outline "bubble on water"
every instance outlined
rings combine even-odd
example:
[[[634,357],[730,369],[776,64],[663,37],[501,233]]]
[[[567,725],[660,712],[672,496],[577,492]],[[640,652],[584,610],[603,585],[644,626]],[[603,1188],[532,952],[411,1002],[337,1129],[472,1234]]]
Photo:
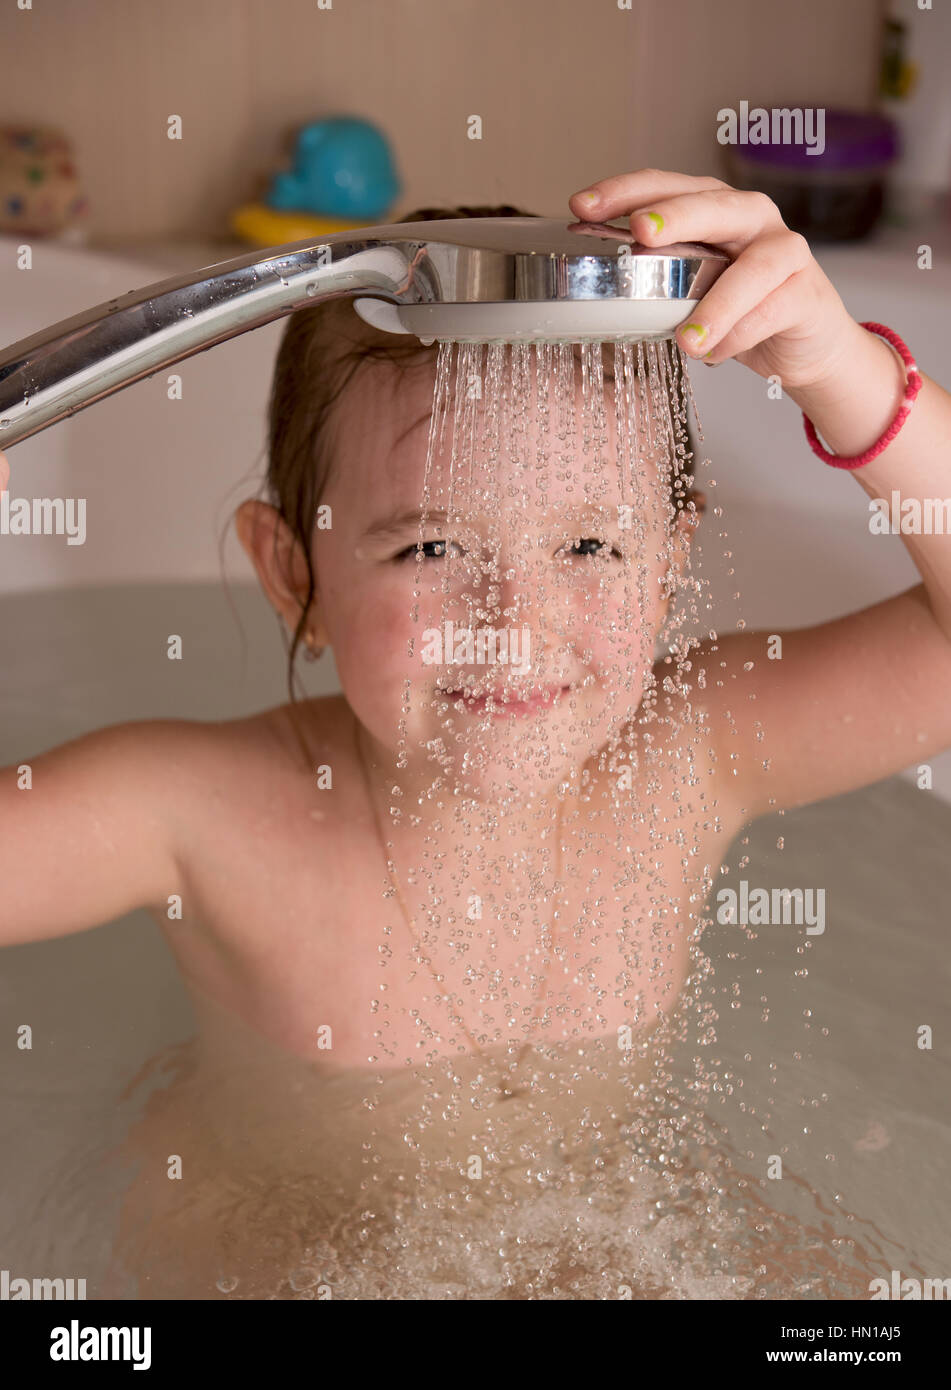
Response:
[[[292,1289],[298,1292],[311,1289],[321,1281],[320,1271],[312,1267],[301,1267],[292,1271],[287,1278]]]

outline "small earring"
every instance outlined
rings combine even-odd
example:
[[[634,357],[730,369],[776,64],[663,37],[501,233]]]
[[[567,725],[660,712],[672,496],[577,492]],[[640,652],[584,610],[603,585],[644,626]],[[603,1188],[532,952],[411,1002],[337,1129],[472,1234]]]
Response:
[[[315,641],[313,633],[308,629],[305,633],[303,638],[306,649],[304,654],[306,660],[312,662],[318,660],[325,649],[322,645],[315,645]]]

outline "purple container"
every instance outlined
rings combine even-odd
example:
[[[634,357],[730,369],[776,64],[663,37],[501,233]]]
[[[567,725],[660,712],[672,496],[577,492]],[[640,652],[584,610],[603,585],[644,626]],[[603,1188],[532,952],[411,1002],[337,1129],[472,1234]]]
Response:
[[[900,151],[897,126],[883,114],[826,108],[824,120],[824,146],[819,153],[810,153],[807,143],[734,144],[726,146],[729,181],[736,187],[762,191],[774,201],[788,226],[815,241],[844,241],[861,239],[872,230],[880,218],[885,201],[885,184],[888,170]]]

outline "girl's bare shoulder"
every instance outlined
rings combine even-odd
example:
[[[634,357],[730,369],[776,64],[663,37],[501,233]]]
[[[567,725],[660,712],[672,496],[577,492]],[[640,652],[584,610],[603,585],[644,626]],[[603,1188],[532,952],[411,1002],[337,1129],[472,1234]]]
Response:
[[[152,763],[158,757],[169,781],[200,783],[218,791],[251,778],[268,780],[312,776],[315,763],[332,762],[348,755],[349,708],[341,695],[331,695],[273,707],[239,718],[213,721],[174,718],[147,720],[122,726],[128,748]]]
[[[244,759],[244,766],[265,764],[277,772],[299,772],[310,776],[315,762],[347,751],[351,714],[343,696],[334,694],[276,706],[246,716],[213,722],[181,721],[180,736],[183,744],[193,744],[197,755],[221,761],[237,770]]]

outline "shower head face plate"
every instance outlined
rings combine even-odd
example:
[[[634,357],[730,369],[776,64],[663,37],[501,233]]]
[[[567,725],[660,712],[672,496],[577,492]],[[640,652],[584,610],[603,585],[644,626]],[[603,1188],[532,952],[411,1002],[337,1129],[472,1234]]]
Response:
[[[604,298],[593,301],[578,300],[505,302],[494,304],[447,304],[398,306],[371,299],[356,300],[353,305],[360,318],[387,333],[415,335],[425,346],[437,341],[456,343],[630,341],[672,338],[678,327],[688,319],[699,299],[615,300]]]

